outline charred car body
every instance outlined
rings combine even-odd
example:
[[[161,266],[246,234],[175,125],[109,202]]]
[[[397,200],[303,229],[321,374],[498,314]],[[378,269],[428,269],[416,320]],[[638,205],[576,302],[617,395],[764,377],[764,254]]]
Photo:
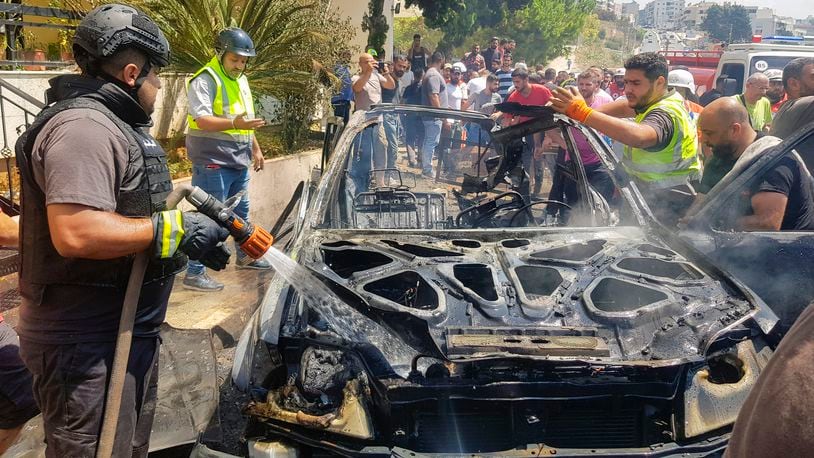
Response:
[[[704,456],[722,451],[739,407],[773,352],[777,317],[752,291],[710,261],[689,244],[654,221],[642,195],[619,168],[608,147],[594,132],[542,108],[527,123],[492,132],[493,122],[484,115],[413,107],[382,106],[352,116],[319,183],[303,196],[288,254],[336,299],[328,308],[299,284],[299,291],[277,276],[239,342],[233,373],[235,384],[253,394],[248,432],[250,457],[274,444],[356,456],[444,454],[639,456]],[[401,162],[390,168],[370,141],[386,116],[401,116],[404,125],[442,119],[450,140],[441,142],[432,177]],[[555,179],[539,178],[545,188],[565,185],[565,191],[550,191],[547,199],[534,198],[528,185],[531,170],[521,138],[544,134],[560,157],[548,161]],[[361,187],[351,178],[360,161],[371,160],[370,180]],[[613,185],[610,193],[597,189],[592,178],[599,166]],[[601,166],[584,165],[593,154]]]

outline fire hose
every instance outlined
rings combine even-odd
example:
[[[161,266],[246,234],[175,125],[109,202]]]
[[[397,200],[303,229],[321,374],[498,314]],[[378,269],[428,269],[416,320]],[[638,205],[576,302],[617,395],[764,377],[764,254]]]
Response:
[[[136,254],[128,281],[123,304],[110,379],[106,399],[102,427],[97,450],[96,458],[110,458],[112,454],[130,351],[135,318],[144,277],[150,256],[147,250]],[[168,209],[174,209],[184,197],[196,210],[212,219],[226,229],[246,254],[254,259],[260,259],[272,245],[274,241],[273,236],[263,228],[246,221],[233,212],[233,205],[224,204],[199,188],[188,185],[179,185],[167,197],[166,204]]]

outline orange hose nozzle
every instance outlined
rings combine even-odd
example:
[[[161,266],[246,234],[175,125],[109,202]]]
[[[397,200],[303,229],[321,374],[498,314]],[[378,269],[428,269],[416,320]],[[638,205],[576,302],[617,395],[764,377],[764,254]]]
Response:
[[[274,243],[274,239],[272,235],[263,228],[255,224],[253,233],[239,246],[246,254],[254,259],[258,259],[262,257]]]

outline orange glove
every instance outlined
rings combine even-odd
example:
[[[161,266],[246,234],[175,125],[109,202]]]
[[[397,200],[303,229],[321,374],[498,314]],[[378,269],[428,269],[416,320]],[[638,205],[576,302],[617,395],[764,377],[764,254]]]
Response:
[[[585,100],[579,98],[573,100],[566,110],[565,114],[572,119],[584,123],[594,110],[586,105]]]

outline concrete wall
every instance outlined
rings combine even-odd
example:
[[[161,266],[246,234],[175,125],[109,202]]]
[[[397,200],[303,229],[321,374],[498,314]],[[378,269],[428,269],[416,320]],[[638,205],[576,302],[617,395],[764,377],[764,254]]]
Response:
[[[319,166],[321,158],[321,150],[314,150],[294,155],[266,160],[264,170],[260,172],[251,172],[251,180],[249,189],[250,203],[250,219],[268,229],[275,223],[300,181],[307,181],[313,168]],[[176,184],[191,182],[191,178],[175,180]],[[190,209],[187,203],[178,206],[184,209]]]

